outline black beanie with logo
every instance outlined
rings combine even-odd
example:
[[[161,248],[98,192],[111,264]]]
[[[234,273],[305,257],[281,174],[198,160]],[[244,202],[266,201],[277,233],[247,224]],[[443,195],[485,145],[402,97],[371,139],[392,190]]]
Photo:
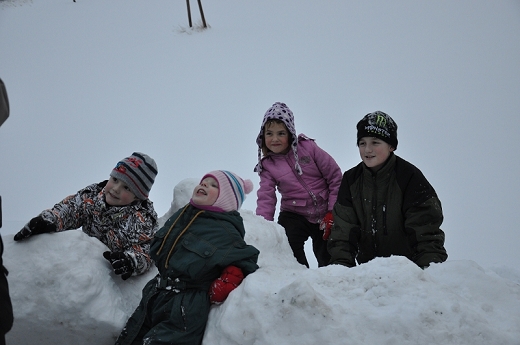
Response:
[[[387,114],[381,111],[375,111],[364,116],[363,119],[358,122],[357,127],[357,144],[362,137],[375,137],[384,141],[396,149],[398,144],[397,133],[397,125],[393,119]]]

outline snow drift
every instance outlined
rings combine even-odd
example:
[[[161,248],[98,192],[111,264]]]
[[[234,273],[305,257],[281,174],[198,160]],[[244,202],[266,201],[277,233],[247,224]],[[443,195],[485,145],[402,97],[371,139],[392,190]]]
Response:
[[[255,215],[250,210],[242,210],[246,229],[246,241],[260,249],[259,270],[245,279],[224,304],[212,308],[203,344],[269,345],[274,344],[425,344],[518,344],[520,337],[520,274],[510,269],[485,270],[472,261],[450,261],[432,266],[424,271],[404,257],[381,258],[351,269],[339,265],[307,270],[294,259],[282,228]],[[155,269],[146,274],[124,281],[113,274],[108,262],[101,256],[106,246],[77,230],[60,233],[38,235],[20,243],[5,236],[5,263],[10,271],[9,281],[16,322],[7,337],[8,344],[26,345],[75,344],[113,344],[125,322],[140,300],[141,289],[156,273]],[[197,179],[186,179],[175,187],[171,208],[160,220],[162,225],[173,211],[187,203]]]

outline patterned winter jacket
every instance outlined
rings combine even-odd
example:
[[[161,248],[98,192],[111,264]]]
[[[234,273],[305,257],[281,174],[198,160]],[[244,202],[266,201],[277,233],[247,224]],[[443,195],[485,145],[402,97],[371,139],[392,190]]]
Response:
[[[41,215],[45,220],[56,225],[56,232],[81,228],[88,235],[98,239],[114,252],[122,251],[132,258],[134,266],[134,276],[145,272],[151,267],[152,263],[149,252],[151,240],[158,227],[158,218],[152,203],[149,199],[137,201],[127,206],[111,206],[106,203],[103,191],[107,181],[90,185],[74,194],[67,197],[51,209],[43,211]]]
[[[328,244],[332,264],[340,264],[351,267],[359,263],[365,263],[376,257],[387,257],[393,255],[405,256],[421,267],[425,267],[432,263],[444,262],[447,258],[447,253],[444,247],[445,233],[440,229],[443,219],[441,204],[434,189],[418,168],[393,153],[380,170],[374,173],[362,163],[345,172],[333,211],[334,223]]]
[[[260,187],[257,192],[257,203],[256,214],[261,216],[270,221],[274,220],[274,215],[277,202],[276,188],[281,195],[280,210],[294,213],[305,216],[310,223],[318,223],[328,211],[332,210],[336,200],[342,176],[341,169],[333,158],[311,139],[301,134],[298,138],[298,147],[299,163],[303,171],[303,175],[298,175],[295,169],[295,160],[292,150],[285,154],[270,154],[262,159],[263,169],[260,174]]]

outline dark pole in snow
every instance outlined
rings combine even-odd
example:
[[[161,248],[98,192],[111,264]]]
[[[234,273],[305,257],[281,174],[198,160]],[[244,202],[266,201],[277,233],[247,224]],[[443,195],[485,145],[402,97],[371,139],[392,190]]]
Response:
[[[202,6],[201,1],[202,0],[198,0],[198,4],[202,20],[203,24],[204,29],[205,28],[207,27],[204,15]]]
[[[192,27],[192,23],[191,12],[190,7],[189,0],[186,0],[187,8],[189,22],[189,26]]]

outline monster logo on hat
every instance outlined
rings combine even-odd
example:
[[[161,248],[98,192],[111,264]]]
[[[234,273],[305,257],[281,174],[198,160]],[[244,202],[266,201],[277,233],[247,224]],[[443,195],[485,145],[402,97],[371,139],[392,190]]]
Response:
[[[376,111],[366,115],[363,119],[358,122],[357,127],[358,132],[357,135],[357,142],[364,137],[375,137],[384,141],[396,149],[398,144],[397,133],[397,125],[393,119],[387,114],[381,111]]]

